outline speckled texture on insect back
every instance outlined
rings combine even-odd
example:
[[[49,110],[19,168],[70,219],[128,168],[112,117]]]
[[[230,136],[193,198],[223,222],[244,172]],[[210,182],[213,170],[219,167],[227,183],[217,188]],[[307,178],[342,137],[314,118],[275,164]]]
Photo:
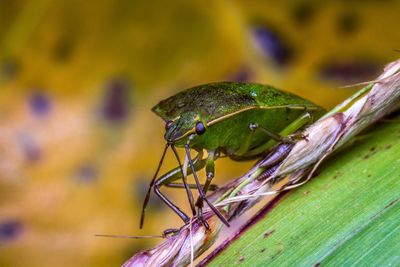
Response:
[[[160,102],[152,110],[165,121],[173,121],[174,125],[168,130],[174,133],[166,133],[176,139],[191,131],[198,120],[207,124],[206,134],[199,136],[195,136],[191,142],[191,147],[198,150],[202,149],[213,150],[219,149],[229,155],[234,155],[249,134],[248,124],[257,123],[274,132],[278,132],[305,112],[304,110],[285,108],[285,106],[295,105],[316,108],[316,105],[300,97],[267,85],[230,82],[221,82],[217,83],[211,83],[191,88],[181,92]],[[262,143],[268,141],[269,137],[260,132],[256,132],[253,137],[250,148],[256,147]],[[180,147],[186,143],[187,138],[183,138],[175,144]],[[216,118],[220,120],[215,123]]]

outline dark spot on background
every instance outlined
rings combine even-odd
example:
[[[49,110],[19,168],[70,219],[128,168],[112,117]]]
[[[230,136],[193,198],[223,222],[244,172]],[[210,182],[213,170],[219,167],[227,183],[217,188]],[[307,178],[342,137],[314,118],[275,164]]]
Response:
[[[331,63],[324,65],[320,68],[320,76],[324,79],[343,82],[344,83],[351,83],[360,82],[373,79],[377,76],[381,68],[378,64],[370,62],[354,61],[341,62],[337,62],[331,61]]]
[[[42,155],[42,154],[41,150],[39,146],[32,136],[28,134],[22,134],[20,137],[20,142],[21,148],[26,160],[32,163],[36,163],[37,162],[41,159]]]
[[[337,26],[338,32],[347,36],[353,35],[358,29],[360,24],[358,16],[354,11],[349,11],[344,13],[339,16],[337,22]]]
[[[98,171],[96,167],[90,164],[85,164],[81,166],[80,166],[77,171],[77,177],[78,181],[85,183],[91,183],[97,180],[98,175]]]
[[[363,158],[366,159],[370,158],[372,156],[377,152],[375,147],[371,147],[368,152]]]
[[[24,149],[25,155],[27,160],[32,162],[36,162],[40,160],[41,156],[41,152],[38,146],[37,146],[33,144],[25,144]]]
[[[251,80],[252,74],[250,69],[246,67],[241,67],[237,72],[231,75],[227,78],[228,81],[241,82],[247,82]]]
[[[342,173],[340,172],[336,172],[334,176],[333,175],[333,179],[337,179],[338,177],[342,175]]]
[[[131,88],[129,84],[126,80],[122,79],[114,79],[106,85],[106,89],[102,112],[103,117],[109,122],[118,123],[124,122],[127,118],[129,114],[130,110],[130,101],[131,91],[130,93]]]
[[[397,203],[400,199],[398,198],[392,201],[386,205],[385,205],[384,209],[386,209],[392,206]]]
[[[252,34],[255,44],[261,51],[264,55],[273,60],[275,64],[280,65],[286,65],[292,57],[292,53],[291,50],[280,34],[276,31],[266,27],[256,26],[251,29]]]
[[[59,42],[55,45],[53,53],[54,57],[54,58],[57,62],[62,63],[67,62],[71,57],[73,53],[74,49],[74,42],[69,38],[63,38],[58,41]]]
[[[8,81],[14,79],[18,74],[20,70],[20,67],[16,59],[5,59],[0,62],[0,80]]]
[[[243,262],[245,258],[242,256],[240,256],[239,261],[242,262]]]
[[[29,98],[29,106],[31,113],[35,116],[39,117],[43,117],[47,115],[50,112],[51,108],[51,103],[49,97],[43,92],[37,91],[39,92],[34,92]]]
[[[275,230],[272,230],[265,232],[263,235],[264,238],[268,238],[270,236],[275,232]]]
[[[292,11],[292,17],[294,21],[298,26],[302,26],[308,23],[312,20],[313,16],[315,13],[315,3],[311,3],[303,2],[297,4]]]
[[[5,241],[10,241],[16,238],[21,234],[22,230],[22,223],[17,220],[16,220],[10,219],[12,220],[1,221],[0,224],[0,242]]]
[[[148,190],[150,181],[152,177],[150,176],[151,175],[147,176],[144,175],[139,178],[134,180],[133,183],[133,192],[134,202],[141,207],[142,204]],[[149,212],[149,210],[157,211],[166,209],[167,207],[158,196],[155,195],[153,190],[151,190],[151,194],[149,202],[147,208],[147,212]],[[184,189],[179,189],[175,189],[178,193],[182,190],[183,190],[182,193],[184,193]]]

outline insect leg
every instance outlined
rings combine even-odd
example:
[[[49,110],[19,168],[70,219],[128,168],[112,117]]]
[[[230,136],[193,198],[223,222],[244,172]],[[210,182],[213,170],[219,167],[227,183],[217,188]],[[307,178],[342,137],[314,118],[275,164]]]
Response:
[[[188,197],[189,202],[192,212],[193,216],[196,215],[196,210],[194,204],[194,200],[192,192],[189,187],[187,183],[187,176],[185,176],[180,159],[175,147],[173,146],[171,146],[171,147],[178,162],[179,167],[181,171],[182,176],[182,180]],[[192,162],[190,155],[189,153],[188,157],[191,162]],[[195,172],[194,167],[192,168],[192,172]]]
[[[173,188],[186,188],[184,184],[182,183],[174,183],[174,180],[175,181],[182,178],[182,173],[180,167],[177,167],[162,175],[159,180],[160,181],[159,185],[160,185]],[[192,161],[193,161],[196,172],[197,171],[203,168],[206,164],[206,159],[202,159],[203,155],[202,151],[200,151]],[[187,168],[187,175],[191,175],[192,171],[189,165]],[[197,185],[193,184],[186,184],[191,188],[197,188]]]
[[[175,234],[179,233],[180,230],[179,229],[171,228],[169,229],[167,229],[163,231],[163,235],[162,236],[166,238],[168,238],[170,236],[177,235]]]
[[[174,181],[183,177],[182,170],[181,172],[181,167],[177,167],[163,175],[155,181],[154,189],[157,195],[158,196],[176,213],[186,222],[184,218],[185,216],[187,217],[182,211],[161,193],[160,188],[163,186],[167,186],[174,183],[171,182]],[[193,159],[195,170],[196,171],[204,167],[206,160],[202,159],[203,153],[199,152],[197,156]],[[188,167],[187,174],[191,174],[192,170],[192,169]],[[187,189],[186,188],[184,184],[178,184],[183,188]],[[192,185],[192,186],[196,186],[197,189],[197,185]],[[190,186],[188,183],[187,186]],[[182,212],[183,214],[184,216],[182,216]]]
[[[215,214],[225,225],[229,227],[230,226],[228,222],[221,213],[206,197],[204,193],[196,173],[194,167],[193,163],[190,156],[190,149],[189,144],[188,142],[185,146],[186,153],[189,160],[189,164],[192,170],[193,175],[198,189],[199,194],[201,199],[207,203],[210,208]],[[201,216],[200,219],[202,218]]]
[[[215,157],[215,152],[213,151],[209,151],[208,153],[208,157],[206,163],[206,181],[203,187],[204,196],[205,195],[206,195],[208,190],[210,189],[211,182],[214,177],[215,173],[215,163],[214,165]],[[198,198],[196,205],[197,207],[202,208],[203,206],[203,202],[201,198]]]
[[[151,190],[154,185],[157,176],[162,164],[167,150],[169,146],[168,142],[165,147],[161,158],[156,171],[151,181],[147,192],[143,203],[141,216],[140,223],[140,228],[142,228],[144,222],[145,210],[147,206],[148,202],[150,198]]]
[[[255,133],[254,129],[253,129],[249,127],[250,131],[243,143],[241,145],[239,149],[235,154],[236,154],[240,157],[242,155],[246,154],[248,151],[250,147],[252,139],[253,139],[254,131]]]
[[[288,136],[292,134],[301,128],[305,125],[309,124],[312,120],[313,119],[310,113],[306,112],[290,124],[279,133],[279,136],[284,136],[284,137]],[[270,140],[265,143],[251,150],[246,153],[246,156],[252,156],[260,154],[266,151],[276,144],[276,140]],[[286,142],[289,141],[290,143],[290,140],[286,140]]]
[[[305,136],[300,133],[297,133],[291,134],[287,136],[282,136],[279,134],[273,132],[264,127],[257,125],[257,129],[259,129],[267,135],[277,142],[286,143],[293,143],[297,140],[300,140],[306,138]]]
[[[175,205],[166,197],[162,194],[160,190],[160,186],[158,183],[159,178],[155,183],[154,187],[154,191],[158,197],[176,213],[185,223],[188,223],[190,219],[186,214]]]
[[[276,133],[256,123],[251,123],[249,126],[249,128],[253,131],[257,130],[257,129],[261,130],[261,131],[272,139],[278,142],[283,142],[288,141],[284,139],[286,138],[282,136],[278,133]]]
[[[215,175],[215,166],[214,162],[216,158],[215,156],[215,152],[213,151],[208,151],[208,157],[206,163],[206,181],[204,186],[203,189],[205,195],[210,188],[211,182]]]
[[[167,187],[181,189],[185,188],[183,183],[169,183],[164,185]],[[218,189],[219,187],[215,184],[209,184],[208,190],[210,191],[214,191]],[[196,184],[192,184],[188,183],[189,188],[193,189],[197,189],[197,185]],[[200,185],[204,188],[205,184],[203,184]]]
[[[163,175],[158,179],[156,181],[156,176],[157,176],[162,162],[165,155],[166,149],[165,150],[159,164],[159,166],[154,177],[153,178],[151,183],[150,184],[149,189],[147,193],[144,201],[140,223],[140,228],[142,228],[144,221],[145,209],[147,205],[149,200],[150,194],[152,188],[155,184],[156,183],[158,187],[162,187],[161,186],[170,184],[174,181],[179,179],[182,178],[182,174],[181,167],[179,166],[171,170]],[[197,170],[202,168],[205,166],[206,160],[202,160],[203,153],[199,152],[197,156],[195,157],[193,161],[194,161],[195,169]],[[190,174],[191,170],[188,166],[187,173]],[[186,188],[184,184],[181,184],[183,188],[187,189]],[[196,186],[192,184],[193,188],[198,188],[193,186]],[[168,147],[169,145],[165,146]]]
[[[185,185],[182,183],[176,183],[172,182],[182,178],[182,172],[181,172],[179,167],[177,167],[161,176],[158,180],[157,178],[157,184],[160,186],[164,186],[174,188],[185,188]],[[202,159],[202,153],[199,153],[195,158],[193,161],[193,166],[194,164],[195,171],[197,171],[203,168],[206,164],[207,159]],[[191,188],[197,189],[197,184],[186,184]],[[191,175],[192,171],[189,165],[188,167],[187,171],[187,175]]]
[[[256,149],[258,152],[258,148],[253,149],[249,151],[252,139],[256,130],[260,130],[264,132],[267,135],[274,140],[278,142],[286,142],[285,137],[282,136],[278,133],[273,132],[261,126],[257,123],[250,123],[248,127],[250,131],[246,138],[246,139],[241,145],[239,149],[235,154],[235,159],[241,160],[241,156],[246,156],[250,153],[251,153]],[[266,150],[263,150],[259,152],[262,152]]]

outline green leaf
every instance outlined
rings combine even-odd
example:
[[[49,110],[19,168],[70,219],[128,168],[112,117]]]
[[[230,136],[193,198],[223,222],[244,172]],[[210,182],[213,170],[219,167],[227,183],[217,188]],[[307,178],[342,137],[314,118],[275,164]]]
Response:
[[[283,198],[280,203],[211,261],[209,266],[227,266],[240,264],[247,266],[311,266],[315,265],[328,266],[391,266],[400,265],[400,127],[400,123],[386,123],[379,124],[358,143],[340,152],[319,169],[320,174],[304,186],[292,191]]]

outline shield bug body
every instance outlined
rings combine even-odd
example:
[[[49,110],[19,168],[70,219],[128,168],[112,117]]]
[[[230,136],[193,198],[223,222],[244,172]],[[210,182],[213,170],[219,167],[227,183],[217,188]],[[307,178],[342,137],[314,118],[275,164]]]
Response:
[[[259,157],[267,152],[271,138],[281,142],[282,137],[278,134],[289,125],[299,122],[298,129],[323,114],[324,110],[320,107],[304,99],[290,93],[279,90],[273,87],[259,84],[228,82],[217,82],[203,85],[188,89],[166,99],[157,104],[152,110],[165,121],[166,132],[164,136],[167,142],[164,152],[145,199],[142,212],[141,227],[143,223],[144,213],[153,185],[156,194],[187,223],[190,218],[160,192],[160,186],[182,187],[186,188],[193,214],[196,214],[195,205],[200,213],[204,200],[224,223],[229,224],[218,210],[205,198],[205,194],[210,188],[211,181],[214,176],[214,161],[223,154],[234,160],[245,160]],[[180,165],[157,179],[158,172],[162,163],[166,150],[170,145]],[[179,159],[177,155],[175,147],[184,147],[189,161],[188,174],[193,173],[196,185],[188,185]],[[207,180],[203,186],[199,183],[196,172],[205,167]],[[199,192],[199,200],[194,204],[190,188],[197,188]],[[198,154],[194,159],[190,159],[190,152],[193,148]],[[183,179],[183,184],[173,183],[178,179]],[[304,114],[308,114],[309,121],[304,122]],[[203,150],[207,150],[207,158],[203,158]]]

